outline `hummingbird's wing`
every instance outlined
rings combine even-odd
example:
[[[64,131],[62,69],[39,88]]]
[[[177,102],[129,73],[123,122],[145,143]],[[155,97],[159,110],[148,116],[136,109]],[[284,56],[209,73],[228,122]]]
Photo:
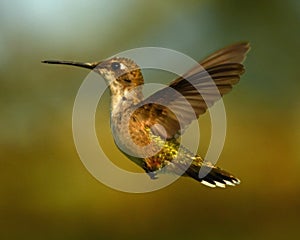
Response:
[[[162,89],[150,96],[139,104],[140,105],[133,114],[134,121],[142,122],[151,129],[153,133],[167,139],[172,138],[181,133],[191,122],[197,118],[225,94],[231,91],[234,84],[238,83],[240,77],[244,72],[244,68],[242,64],[250,48],[249,43],[243,42],[226,47],[216,52],[200,62],[200,65],[196,66],[182,76],[176,79],[170,83],[169,87]],[[174,94],[174,90],[178,91],[181,94]],[[201,94],[196,90],[200,89]],[[210,80],[212,79],[214,83]]]

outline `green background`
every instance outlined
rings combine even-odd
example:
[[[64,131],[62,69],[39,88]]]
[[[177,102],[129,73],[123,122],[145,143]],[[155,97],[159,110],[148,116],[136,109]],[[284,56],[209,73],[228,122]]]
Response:
[[[0,132],[0,239],[7,239],[228,239],[288,239],[299,236],[300,192],[300,100],[299,95],[300,5],[298,0],[248,1],[233,0],[227,1],[114,1],[0,0]],[[247,70],[240,83],[224,100],[227,113],[227,136],[224,148],[218,164],[236,174],[243,181],[239,187],[224,189],[210,189],[190,179],[182,178],[166,188],[148,194],[128,194],[111,189],[100,183],[89,174],[78,157],[72,138],[72,108],[77,91],[88,71],[84,69],[44,65],[39,62],[44,59],[59,59],[85,61],[97,61],[131,48],[153,46],[170,48],[184,53],[198,60],[218,49],[241,40],[250,40],[252,49],[245,63]],[[106,148],[115,157],[113,161],[125,167],[136,169],[134,165],[119,154],[113,145],[109,130],[99,121],[97,128],[100,138],[109,140]],[[96,115],[108,121],[108,93]],[[209,139],[209,131],[204,127],[204,137]],[[205,147],[200,146],[199,153],[205,153]],[[204,116],[202,122],[205,127],[208,117]],[[162,77],[164,84],[171,80]]]

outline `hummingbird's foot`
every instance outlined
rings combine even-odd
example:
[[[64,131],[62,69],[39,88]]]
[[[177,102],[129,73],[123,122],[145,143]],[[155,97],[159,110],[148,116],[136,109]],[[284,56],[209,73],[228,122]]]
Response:
[[[156,172],[148,172],[146,171],[150,178],[154,180],[154,179],[158,179],[157,174]]]
[[[158,179],[156,172],[147,172],[147,173],[151,179]]]

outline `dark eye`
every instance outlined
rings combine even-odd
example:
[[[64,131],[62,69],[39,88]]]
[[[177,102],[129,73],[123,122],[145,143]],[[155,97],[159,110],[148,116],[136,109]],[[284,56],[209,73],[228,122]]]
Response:
[[[120,63],[116,62],[113,62],[111,65],[112,70],[116,70],[120,69]]]

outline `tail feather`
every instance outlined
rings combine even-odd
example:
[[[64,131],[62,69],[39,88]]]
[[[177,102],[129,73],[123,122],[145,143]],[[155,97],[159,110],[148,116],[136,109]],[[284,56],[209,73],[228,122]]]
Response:
[[[191,165],[187,171],[186,170],[186,174],[205,185],[211,187],[219,187],[224,188],[228,185],[229,186],[234,186],[240,183],[240,180],[224,170],[221,169],[217,167],[203,166],[199,166]],[[200,174],[199,176],[200,169],[206,174]]]

